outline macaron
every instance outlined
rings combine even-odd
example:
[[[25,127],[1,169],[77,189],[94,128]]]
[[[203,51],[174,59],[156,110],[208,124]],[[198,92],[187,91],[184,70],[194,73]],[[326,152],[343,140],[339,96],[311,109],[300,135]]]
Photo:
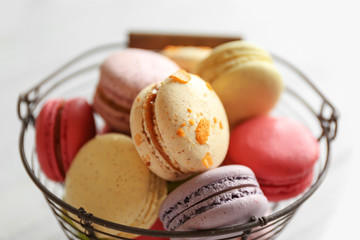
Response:
[[[112,130],[125,133],[130,133],[129,122],[129,116],[132,103],[138,93],[145,87],[150,84],[162,81],[169,75],[179,69],[176,63],[161,54],[148,50],[129,48],[115,53],[107,58],[100,67],[100,78],[94,96],[93,105],[96,112],[102,117]]]
[[[163,231],[165,230],[162,224],[162,223],[159,218],[158,218],[151,228],[149,229],[154,230],[158,230]],[[140,236],[135,239],[139,240],[169,240],[169,238],[155,237],[147,236],[143,235],[145,236]]]
[[[181,185],[168,195],[161,205],[159,213],[159,217],[163,224],[165,229],[169,231],[185,231],[211,229],[215,229],[249,222],[252,216],[260,217],[264,215],[268,208],[268,201],[261,190],[253,172],[247,167],[239,165],[227,165],[200,174]]]
[[[225,43],[216,47],[208,57],[198,64],[196,72],[202,78],[210,83],[222,101],[226,110],[231,128],[235,126],[240,122],[250,117],[268,114],[278,101],[284,88],[282,78],[279,72],[274,65],[271,55],[261,47],[253,43],[242,40]]]
[[[77,208],[83,207],[88,213],[92,213],[95,216],[106,220],[129,226],[144,228],[149,228],[153,225],[157,218],[157,214],[161,203],[167,193],[166,182],[149,171],[140,158],[130,138],[126,135],[115,133],[110,133],[97,136],[83,146],[76,156],[68,172],[65,183],[65,194],[64,201]],[[136,235],[123,232],[97,225],[93,225],[96,230],[126,238],[135,238]],[[109,238],[109,236],[96,232],[96,236]]]
[[[189,72],[193,73],[195,70],[199,62],[200,62],[210,55],[212,48],[205,46],[187,46],[173,45],[169,45],[160,51],[160,53],[168,57],[174,61],[183,69]]]
[[[51,180],[60,182],[64,181],[67,172],[78,150],[89,140],[95,136],[96,130],[92,108],[85,99],[79,97],[66,100],[60,98],[47,100],[36,119],[36,124],[35,128],[36,132],[36,151],[40,166],[45,175]]]
[[[131,135],[136,148],[144,162],[155,174],[168,181],[177,181],[185,179],[195,174],[215,168],[221,164],[225,157],[228,148],[229,138],[229,128],[226,113],[220,100],[209,84],[197,76],[190,74],[184,70],[179,70],[171,75],[159,84],[150,85],[141,92],[133,103],[130,116]]]
[[[309,129],[296,120],[285,117],[279,117],[265,116],[250,119],[241,124],[234,129],[231,134],[228,156],[224,164],[239,164],[248,166],[253,170],[264,193],[270,201],[278,201],[288,199],[296,196],[300,194],[310,186],[313,178],[313,171],[314,165],[318,159],[320,150],[317,140]]]

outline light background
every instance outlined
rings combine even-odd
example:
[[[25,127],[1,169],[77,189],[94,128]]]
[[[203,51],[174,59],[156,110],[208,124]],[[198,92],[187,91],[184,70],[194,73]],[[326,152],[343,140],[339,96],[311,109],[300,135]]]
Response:
[[[31,239],[41,240],[66,239],[40,192],[31,181],[22,167],[18,151],[18,140],[20,125],[16,113],[16,102],[19,94],[33,85],[68,60],[85,50],[104,43],[124,41],[128,30],[197,34],[237,35],[255,42],[286,58],[303,70],[338,108],[341,115],[339,122],[339,134],[333,146],[332,163],[328,176],[314,196],[301,207],[294,219],[279,239],[303,240],[312,239],[322,240],[337,239],[356,239],[357,227],[356,216],[360,215],[359,202],[359,168],[360,164],[359,143],[359,64],[360,44],[358,4],[353,0],[331,1],[320,0],[288,1],[282,0],[268,1],[264,0],[246,1],[235,0],[213,1],[197,0],[167,1],[163,0],[149,1],[142,0],[122,1],[109,0],[95,1],[69,1],[30,0],[8,1],[1,0],[0,5],[0,84],[1,130],[0,147],[1,151],[0,184],[0,240],[10,240]]]

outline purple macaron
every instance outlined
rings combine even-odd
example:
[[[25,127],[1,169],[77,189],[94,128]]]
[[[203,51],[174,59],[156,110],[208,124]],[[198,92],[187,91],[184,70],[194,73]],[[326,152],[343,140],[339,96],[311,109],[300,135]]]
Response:
[[[93,104],[95,111],[101,115],[111,130],[130,134],[129,119],[130,109],[135,98],[142,89],[150,84],[160,82],[178,70],[179,66],[174,62],[168,58],[156,52],[148,50],[132,48],[128,48],[118,52],[110,56],[104,61],[100,67],[100,79],[94,96],[94,100]]]
[[[168,195],[162,204],[159,212],[159,216],[166,230],[173,231],[183,231],[220,228],[248,222],[252,216],[260,217],[264,215],[268,208],[268,200],[263,194],[252,170],[247,167],[240,165],[229,165],[207,171],[189,180],[181,185]]]

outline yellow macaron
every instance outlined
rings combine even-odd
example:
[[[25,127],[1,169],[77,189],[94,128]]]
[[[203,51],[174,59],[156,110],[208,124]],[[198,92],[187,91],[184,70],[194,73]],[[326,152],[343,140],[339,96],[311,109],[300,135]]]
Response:
[[[283,79],[273,63],[271,55],[265,50],[256,44],[242,40],[225,43],[214,48],[211,54],[205,59],[199,63],[195,72],[205,80],[210,83],[222,101],[228,116],[230,126],[233,127],[240,122],[247,118],[259,115],[267,114],[276,104],[284,88]]]
[[[150,228],[156,220],[159,207],[167,192],[166,182],[149,171],[140,158],[132,142],[130,137],[121,134],[111,133],[112,134],[99,135],[84,145],[76,156],[68,172],[65,183],[65,201],[73,206],[77,208],[83,207],[87,212],[91,213],[95,216],[106,220],[134,227]],[[122,237],[131,238],[137,237],[135,235],[121,232],[97,225],[93,223],[94,229]],[[97,237],[110,237],[103,234],[96,233]]]

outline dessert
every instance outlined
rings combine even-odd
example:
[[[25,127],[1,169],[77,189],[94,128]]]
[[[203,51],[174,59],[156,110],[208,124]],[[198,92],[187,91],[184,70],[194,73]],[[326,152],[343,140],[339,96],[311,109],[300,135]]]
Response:
[[[135,100],[131,110],[130,123],[132,138],[136,148],[145,164],[157,175],[166,180],[172,181],[176,181],[184,179],[192,175],[215,168],[221,164],[227,152],[229,139],[229,129],[226,114],[221,102],[213,90],[210,85],[197,76],[190,74],[183,70],[179,70],[170,76],[163,82],[149,86],[142,91]]]
[[[313,167],[319,156],[319,146],[317,140],[309,130],[298,121],[284,117],[274,117],[269,116],[253,118],[241,124],[234,129],[231,134],[228,158],[224,164],[239,164],[248,166],[253,170],[264,193],[270,201],[278,201],[294,197],[301,193],[311,184],[313,177]]]
[[[110,221],[130,226],[145,228],[150,228],[156,220],[159,207],[166,194],[166,182],[149,171],[149,169],[144,165],[134,147],[130,137],[122,134],[114,133],[110,133],[97,136],[83,146],[76,156],[68,172],[65,183],[65,202],[77,208],[83,207],[88,212],[100,218]],[[122,232],[98,225],[94,225],[94,229],[122,237],[135,238],[137,235]],[[96,232],[96,236],[100,238],[109,236]]]
[[[67,172],[72,162],[75,155],[85,142],[94,137],[96,132],[95,124],[92,109],[85,99],[79,97],[66,100],[61,98],[47,100],[36,119],[36,150],[40,166],[45,175],[51,180],[60,182],[64,181]]]
[[[197,239],[235,238],[242,234],[242,229],[235,233],[208,238],[201,230],[210,229],[221,232],[223,228],[248,222],[252,216],[259,217],[265,215],[269,199],[276,202],[296,196],[305,190],[311,183],[313,176],[313,166],[319,154],[316,139],[304,137],[306,130],[279,118],[277,123],[267,120],[262,120],[252,126],[245,127],[248,122],[261,118],[272,119],[266,116],[277,102],[283,89],[282,79],[273,64],[269,53],[254,44],[242,40],[224,44],[214,49],[190,45],[168,46],[160,51],[163,56],[152,51],[137,49],[126,49],[107,58],[100,68],[100,77],[96,92],[93,97],[94,107],[105,121],[96,138],[88,142],[77,155],[66,177],[64,200],[75,208],[83,207],[87,213],[95,216],[90,221],[99,239],[109,239],[108,233],[122,238],[157,239],[161,238],[137,235],[112,229],[112,224],[103,227],[96,224],[96,218],[127,226],[160,230],[178,231],[199,230]],[[72,215],[73,209],[64,209],[63,219],[73,228],[79,229],[79,237],[85,239],[88,232],[77,222],[78,216]],[[273,222],[273,214],[268,220],[272,222],[268,229],[257,227],[248,239],[259,238],[268,231],[278,231],[273,226],[287,224],[280,221]],[[64,178],[65,170],[57,165],[60,159],[47,163],[48,169],[57,168],[55,175]],[[220,167],[229,146],[229,128],[226,112],[233,129],[228,158],[225,163],[232,165]],[[131,129],[132,137],[110,132],[122,132],[129,135]],[[159,213],[159,207],[165,197],[170,192]],[[55,155],[59,155],[60,147],[55,147]],[[259,179],[258,183],[253,172],[246,165],[251,167]],[[174,62],[189,71],[180,70]],[[263,224],[267,224],[267,219],[258,219]],[[42,142],[37,147],[45,149]],[[189,74],[188,72],[197,73],[202,76]],[[85,126],[79,126],[74,133]],[[158,220],[159,215],[165,226]]]
[[[145,87],[150,84],[162,81],[169,75],[180,68],[170,59],[162,55],[149,50],[137,49],[132,48],[123,50],[112,55],[107,58],[100,67],[100,79],[94,97],[93,105],[96,112],[100,114],[111,129],[125,133],[130,133],[129,122],[129,116],[132,103],[139,92]]]
[[[159,212],[159,216],[166,230],[173,231],[183,231],[209,229],[219,228],[249,222],[252,216],[262,217],[268,209],[268,202],[261,190],[252,171],[248,167],[237,165],[224,166],[202,173],[186,182],[177,188],[166,197],[162,204]]]
[[[203,46],[185,46],[173,45],[169,45],[160,51],[160,53],[168,57],[174,61],[183,69],[187,71],[192,73],[194,72],[196,68],[198,63],[205,59],[207,57],[208,57],[212,50],[212,48]]]
[[[276,104],[283,90],[283,82],[281,77],[274,65],[270,54],[260,47],[247,41],[240,40],[226,43],[214,48],[210,56],[199,63],[196,72],[202,78],[210,83],[223,102],[229,121],[230,128],[233,128],[237,124],[247,118],[259,115],[266,115]]]
[[[159,230],[163,231],[165,230],[159,218],[158,218],[151,228],[149,229],[154,230]],[[146,236],[142,236],[135,238],[138,240],[168,240],[169,238],[156,237]]]

